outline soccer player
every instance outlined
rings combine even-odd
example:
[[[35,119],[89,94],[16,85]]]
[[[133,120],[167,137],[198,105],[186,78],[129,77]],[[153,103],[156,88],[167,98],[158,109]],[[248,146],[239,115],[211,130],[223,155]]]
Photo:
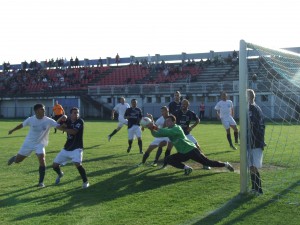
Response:
[[[35,115],[28,118],[20,124],[15,127],[8,132],[9,135],[15,131],[27,126],[31,127],[30,128],[22,146],[19,151],[18,154],[12,157],[8,161],[8,165],[11,165],[13,163],[19,163],[26,159],[34,150],[36,154],[39,162],[39,178],[38,187],[45,187],[44,182],[45,172],[46,168],[45,155],[45,146],[48,146],[49,132],[51,127],[57,127],[60,125],[56,121],[46,116],[45,115],[45,106],[42,104],[35,104],[33,108],[35,113]]]
[[[134,136],[136,136],[138,140],[138,144],[139,148],[141,154],[143,154],[142,148],[141,129],[140,125],[140,121],[142,117],[142,111],[141,109],[137,107],[137,101],[136,99],[132,99],[131,102],[131,107],[126,110],[124,116],[128,121],[128,145],[127,152],[129,153],[131,150],[132,145]]]
[[[188,100],[187,99],[183,99],[181,102],[181,109],[176,111],[174,114],[174,115],[176,118],[176,124],[180,125],[184,132],[187,138],[194,143],[199,151],[202,152],[202,151],[197,141],[194,137],[190,132],[200,123],[200,120],[196,113],[190,110],[189,107],[190,104]],[[204,165],[203,164],[203,169],[209,169],[211,168]],[[190,124],[193,120],[194,122],[191,126]]]
[[[62,106],[62,105],[59,104],[57,99],[55,102],[55,104],[52,109],[53,113],[53,119],[56,121],[64,115],[65,115],[65,112]],[[56,133],[57,129],[56,131],[56,127],[54,133]]]
[[[85,188],[89,187],[89,183],[87,177],[86,172],[82,165],[83,151],[83,141],[84,123],[83,119],[80,118],[79,113],[79,108],[73,107],[70,111],[70,117],[66,120],[65,124],[57,128],[67,133],[67,139],[63,149],[59,152],[54,161],[52,166],[54,171],[58,174],[55,183],[59,185],[60,181],[64,174],[61,170],[60,165],[65,163],[70,160],[74,163],[81,177],[83,182],[82,187]]]
[[[125,110],[126,112],[127,108],[130,108],[129,104],[125,102],[125,98],[124,97],[120,97],[120,102],[113,108],[111,116],[111,119],[114,120],[114,114],[117,113],[118,113],[118,125],[116,129],[110,134],[108,136],[108,141],[110,141],[113,135],[115,135],[123,126],[128,124],[128,120],[124,118]]]
[[[169,115],[166,119],[166,128],[154,129],[155,127],[153,123],[150,123],[147,127],[151,130],[151,134],[155,137],[169,137],[170,141],[172,142],[174,146],[177,151],[177,153],[171,155],[166,158],[167,163],[179,169],[183,169],[185,175],[189,175],[193,169],[189,166],[182,163],[191,159],[206,166],[215,167],[226,167],[228,170],[233,172],[234,170],[230,163],[226,162],[214,161],[209,159],[202,153],[197,149],[196,145],[187,138],[184,132],[180,126],[176,124],[176,117],[173,115]]]
[[[263,194],[260,175],[258,169],[262,167],[263,155],[263,151],[265,144],[264,140],[265,130],[265,125],[262,111],[260,107],[255,103],[255,93],[252,89],[248,89],[247,91],[249,106],[249,126],[248,135],[250,136],[249,141],[250,141],[249,145],[248,154],[248,162],[250,169],[250,174],[252,186],[252,192],[259,194]]]
[[[181,93],[178,91],[177,90],[174,94],[174,98],[172,102],[169,103],[168,108],[169,108],[169,112],[170,114],[174,114],[177,110],[180,110],[181,106]]]
[[[138,165],[142,165],[145,164],[145,163],[148,158],[150,154],[154,149],[158,147],[154,162],[153,161],[152,166],[156,167],[157,165],[158,160],[162,152],[162,147],[166,146],[169,141],[170,140],[166,137],[158,137],[153,140],[148,147],[148,148],[143,156],[142,162]],[[156,126],[159,128],[161,128],[165,126],[165,118],[169,115],[169,111],[167,107],[166,106],[162,106],[164,107],[161,107],[161,117],[160,117],[156,120],[155,125]],[[148,117],[152,120],[153,120],[153,116],[151,114],[147,114]]]
[[[222,92],[221,95],[221,100],[216,104],[215,109],[216,110],[218,119],[220,119],[223,125],[226,130],[227,139],[231,148],[235,150],[237,150],[237,148],[233,145],[231,137],[230,128],[231,127],[234,131],[235,142],[237,145],[238,141],[238,131],[236,122],[233,117],[234,117],[234,112],[233,105],[232,101],[227,99],[227,94],[226,92]]]

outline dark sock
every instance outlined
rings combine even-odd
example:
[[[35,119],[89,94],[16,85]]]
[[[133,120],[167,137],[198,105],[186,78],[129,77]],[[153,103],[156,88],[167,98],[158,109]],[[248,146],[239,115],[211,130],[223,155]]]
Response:
[[[255,177],[256,177],[254,173],[251,173],[251,180],[252,188],[250,189],[255,190],[255,179],[256,181]]]
[[[164,160],[164,166],[168,165],[167,164],[167,160],[166,160],[169,155],[170,155],[171,151],[171,149],[166,149]]]
[[[44,181],[46,167],[44,166],[40,166],[39,169],[39,183],[43,183],[43,179]]]
[[[260,175],[258,171],[256,174],[256,185],[257,185],[256,189],[259,193],[263,193],[262,189]]]
[[[87,178],[85,169],[84,169],[81,165],[77,167],[78,170],[84,183],[88,181]]]
[[[232,142],[231,135],[229,134],[227,134],[227,139],[230,145],[231,146],[232,146]]]
[[[53,170],[59,175],[61,175],[62,172],[61,171],[60,166],[53,168]]]
[[[155,158],[155,162],[157,162],[158,161],[160,156],[162,153],[162,147],[158,147],[158,148]]]
[[[234,132],[235,142],[238,143],[238,132]]]
[[[113,131],[109,136],[111,137],[117,133],[119,131],[117,129],[113,130]]]
[[[146,153],[143,155],[142,163],[145,163],[148,157],[149,157],[149,153],[148,152],[144,152]]]
[[[138,140],[138,144],[140,152],[142,152],[142,140]]]
[[[133,141],[132,140],[128,140],[128,144],[130,149],[132,147],[132,143]]]

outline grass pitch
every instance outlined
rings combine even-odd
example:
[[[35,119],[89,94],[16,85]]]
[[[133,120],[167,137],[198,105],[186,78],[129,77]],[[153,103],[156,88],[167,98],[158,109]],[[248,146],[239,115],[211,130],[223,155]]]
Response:
[[[0,224],[112,224],[116,225],[139,224],[202,224],[246,224],[300,224],[299,206],[273,200],[273,194],[266,193],[262,196],[256,197],[239,195],[239,151],[234,151],[229,148],[224,130],[220,123],[208,122],[201,123],[193,132],[205,153],[211,159],[231,162],[237,171],[232,173],[224,169],[203,170],[201,166],[191,161],[186,163],[193,167],[194,171],[188,176],[184,176],[182,171],[169,166],[165,169],[154,168],[150,165],[157,151],[153,151],[144,167],[135,167],[142,159],[135,139],[131,152],[127,154],[127,131],[125,127],[112,138],[111,142],[107,142],[107,135],[117,126],[117,122],[86,121],[84,139],[84,164],[91,186],[87,189],[81,189],[82,182],[75,167],[71,164],[61,167],[65,174],[58,186],[54,184],[56,174],[51,167],[52,161],[64,145],[66,137],[59,131],[55,134],[51,131],[49,145],[46,149],[46,154],[47,167],[45,181],[46,188],[40,189],[36,187],[38,180],[38,164],[36,156],[32,155],[21,163],[17,165],[7,166],[7,161],[9,157],[17,153],[28,131],[28,127],[21,129],[11,135],[7,135],[9,129],[14,127],[22,121],[10,121],[0,121],[1,131],[0,135],[1,149],[0,173],[1,177],[0,188]],[[153,139],[149,131],[145,130],[143,134],[143,148],[144,152]],[[266,171],[262,176],[268,176]]]

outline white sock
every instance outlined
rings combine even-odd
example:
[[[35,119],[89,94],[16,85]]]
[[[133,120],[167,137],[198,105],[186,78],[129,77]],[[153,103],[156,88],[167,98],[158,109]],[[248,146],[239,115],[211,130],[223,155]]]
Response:
[[[192,168],[190,167],[186,165],[185,164],[184,169],[187,169]]]

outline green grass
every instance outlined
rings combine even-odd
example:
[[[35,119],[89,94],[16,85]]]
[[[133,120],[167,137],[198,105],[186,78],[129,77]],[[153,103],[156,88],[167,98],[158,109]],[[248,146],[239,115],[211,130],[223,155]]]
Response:
[[[170,167],[161,171],[148,165],[138,168],[134,167],[142,160],[135,139],[131,153],[127,155],[127,131],[125,127],[112,138],[111,142],[107,142],[107,136],[116,126],[117,122],[86,121],[84,141],[85,146],[84,155],[84,164],[91,186],[87,189],[81,189],[82,182],[77,171],[73,165],[69,164],[61,168],[65,174],[60,185],[54,185],[56,174],[51,168],[52,161],[65,142],[65,134],[51,132],[49,145],[46,149],[47,153],[46,160],[48,165],[45,180],[46,188],[40,190],[36,187],[38,176],[38,162],[34,154],[18,165],[7,166],[7,161],[10,156],[17,153],[29,128],[20,129],[11,135],[7,135],[8,130],[12,128],[22,121],[0,121],[1,158],[0,169],[1,180],[0,207],[0,224],[121,224],[202,224],[246,224],[300,224],[299,206],[288,204],[284,201],[274,201],[274,192],[266,192],[263,196],[255,197],[248,195],[243,196],[239,195],[239,172],[231,173],[224,169],[202,170],[200,165],[190,162],[186,162],[194,167],[193,173],[188,176],[183,176],[183,171]],[[239,151],[234,151],[229,148],[223,127],[218,123],[205,122],[192,131],[207,156],[212,159],[232,162],[235,167],[239,168]],[[153,139],[149,131],[145,130],[143,134],[143,141],[144,151]],[[272,179],[272,175],[276,170],[270,169],[262,172],[263,179]],[[154,160],[155,150],[148,159],[149,164]],[[284,173],[291,173],[290,168],[283,168]],[[283,196],[289,192],[288,189],[282,192]],[[290,152],[281,153],[288,157]],[[273,163],[268,158],[266,163]],[[295,188],[299,186],[296,181]]]

